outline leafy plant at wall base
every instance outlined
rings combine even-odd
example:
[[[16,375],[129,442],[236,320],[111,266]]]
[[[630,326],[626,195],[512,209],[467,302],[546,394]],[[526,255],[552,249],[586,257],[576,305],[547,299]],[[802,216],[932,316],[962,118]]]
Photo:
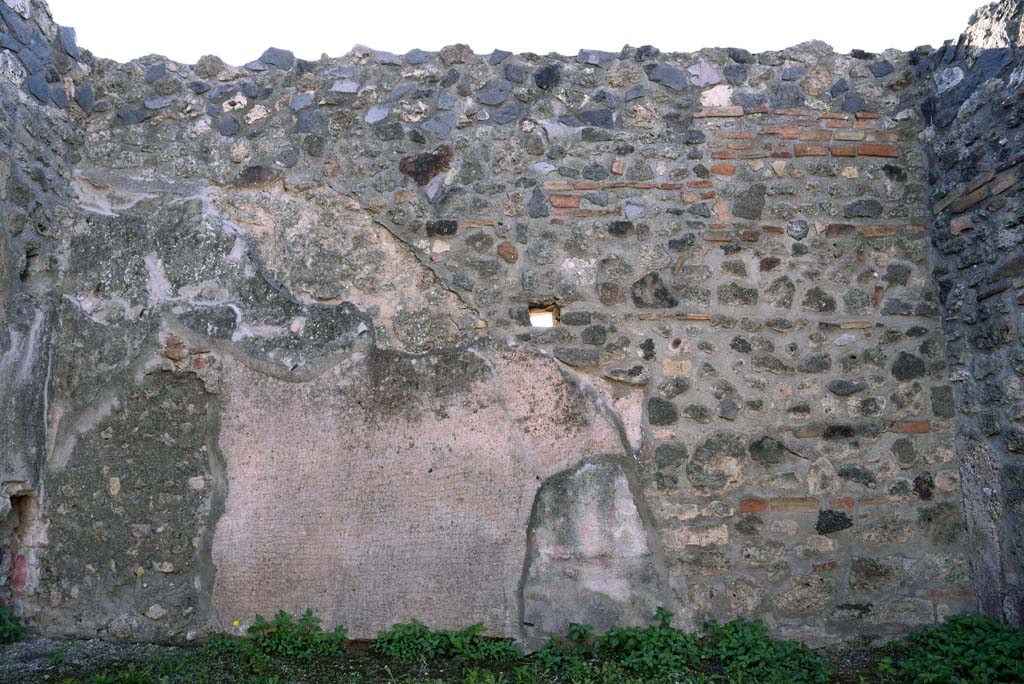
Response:
[[[890,657],[883,660],[879,669],[888,682],[903,684],[1000,684],[1024,681],[1024,629],[1014,628],[981,616],[949,616],[941,626],[926,628],[893,645],[899,658],[894,662]]]
[[[330,632],[324,631],[320,625],[320,620],[308,608],[297,622],[293,622],[292,616],[284,611],[279,611],[269,623],[262,615],[257,615],[254,623],[247,630],[257,651],[266,655],[291,657],[310,659],[316,656],[336,656],[341,654],[344,643],[347,639],[347,630],[340,625]]]
[[[692,671],[700,667],[701,655],[698,636],[670,627],[672,613],[660,607],[651,625],[645,628],[633,627],[614,627],[594,641],[594,653],[603,660],[618,662],[628,671],[645,678],[654,679]]]
[[[578,643],[586,643],[590,637],[593,631],[593,627],[589,625],[577,623],[570,623],[567,633],[568,638]]]
[[[0,606],[0,643],[10,643],[22,638],[27,635],[27,630],[23,627],[13,612],[13,608],[7,604]]]
[[[509,640],[490,639],[483,635],[485,628],[482,622],[459,630],[433,630],[415,619],[408,623],[395,624],[391,629],[379,632],[374,647],[378,653],[405,662],[415,662],[442,659],[453,659],[469,661],[482,661],[505,662],[516,660],[523,657],[519,647]]]
[[[831,667],[805,644],[793,641],[779,642],[772,640],[764,623],[760,621],[735,620],[721,625],[714,621],[708,622],[705,626],[706,635],[703,641],[703,657],[707,660],[719,664],[726,675],[737,680],[757,682],[761,684],[827,684],[832,676]]]

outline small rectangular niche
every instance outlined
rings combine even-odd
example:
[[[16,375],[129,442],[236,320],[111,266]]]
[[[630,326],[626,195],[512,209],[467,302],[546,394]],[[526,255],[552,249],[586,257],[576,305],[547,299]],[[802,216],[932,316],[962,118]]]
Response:
[[[537,327],[548,328],[556,326],[559,321],[559,308],[556,302],[534,302],[529,304],[529,317],[531,327]]]

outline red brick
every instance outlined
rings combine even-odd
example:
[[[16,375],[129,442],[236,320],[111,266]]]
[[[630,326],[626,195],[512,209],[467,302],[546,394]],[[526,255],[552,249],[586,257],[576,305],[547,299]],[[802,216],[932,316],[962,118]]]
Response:
[[[771,498],[770,504],[772,512],[801,513],[817,512],[820,508],[820,504],[816,499],[810,498],[789,497]]]
[[[949,589],[933,589],[928,591],[928,596],[932,598],[966,598],[974,596],[973,590],[966,588],[951,588]]]
[[[838,141],[861,141],[865,139],[866,135],[865,131],[851,130],[842,130],[834,132],[834,139]]]
[[[582,181],[575,183],[575,190],[596,190],[601,189],[601,184],[597,182],[593,181]]]
[[[856,118],[860,120],[863,119],[868,119],[872,120],[879,119],[881,116],[875,113],[861,111],[855,114]]]
[[[857,149],[855,145],[837,145],[835,144],[830,146],[830,150],[833,157],[855,157],[857,154]]]
[[[557,208],[552,211],[553,215],[560,216],[591,217],[601,216],[620,215],[622,212],[621,208],[606,209],[600,210],[589,210],[566,208]]]
[[[862,143],[858,145],[858,154],[865,156],[869,156],[895,158],[898,157],[898,149],[896,145],[888,143]]]
[[[996,177],[989,185],[990,191],[992,195],[997,195],[1007,190],[1017,183],[1019,179],[1018,171],[1014,169],[1003,173]]]
[[[799,132],[798,139],[802,141],[813,141],[817,142],[830,141],[832,137],[832,131],[824,129],[813,129],[811,130],[804,130]]]
[[[810,109],[800,108],[784,108],[775,110],[775,115],[786,116],[811,117],[818,117],[819,112]]]
[[[825,156],[827,153],[827,148],[821,145],[807,144],[796,144],[794,147],[794,153],[796,157],[817,156]]]
[[[725,106],[723,107],[714,107],[702,109],[694,114],[694,118],[723,117],[735,117],[742,116],[744,112],[743,108],[738,106]]]
[[[890,431],[894,433],[905,433],[916,434],[929,433],[931,430],[930,421],[926,420],[905,420],[893,422]]]
[[[736,168],[735,165],[726,163],[719,163],[711,165],[712,174],[731,176],[735,175]]]
[[[976,205],[988,197],[989,193],[989,186],[984,186],[971,193],[958,199],[950,204],[949,208],[951,212],[959,214],[964,212]]]
[[[761,512],[767,510],[769,503],[767,499],[742,499],[740,502],[739,512],[744,513]]]
[[[750,142],[733,142],[726,145],[727,149],[732,150],[750,150],[753,148],[753,144]]]
[[[549,199],[552,206],[560,208],[579,208],[581,205],[581,198],[580,196],[552,194]]]
[[[788,127],[771,126],[763,128],[763,135],[777,135],[785,139],[795,139],[798,137],[800,130],[794,127]]]
[[[828,562],[816,563],[812,564],[812,572],[823,572],[830,571],[838,569],[839,565],[837,561],[826,561]]]
[[[749,140],[755,137],[753,133],[749,132],[735,131],[724,131],[716,134],[718,138],[727,139],[740,139]]]
[[[894,132],[881,132],[873,131],[866,133],[866,140],[870,142],[879,142],[894,143],[898,141],[898,134]]]
[[[959,235],[973,227],[973,221],[971,215],[963,215],[955,218],[951,221],[950,228],[950,233],[953,235]]]
[[[865,226],[858,226],[857,231],[862,237],[869,238],[895,236],[898,232],[897,227],[893,226],[871,225]]]
[[[857,229],[853,224],[829,224],[826,229],[826,237],[836,237],[851,234]]]
[[[546,190],[572,190],[574,187],[572,183],[565,181],[547,181],[543,183],[543,188]]]
[[[850,497],[845,497],[843,498],[831,498],[828,502],[829,507],[834,508],[844,508],[851,511],[855,506],[855,500]]]
[[[734,151],[728,150],[719,150],[712,152],[711,157],[713,159],[735,159],[737,155]]]

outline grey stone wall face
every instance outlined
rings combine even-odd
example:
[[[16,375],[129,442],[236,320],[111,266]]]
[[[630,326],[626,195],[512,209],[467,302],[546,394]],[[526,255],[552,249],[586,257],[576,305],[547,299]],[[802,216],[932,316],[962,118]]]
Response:
[[[1003,3],[978,10],[961,39],[923,58],[917,68],[925,93],[923,107],[928,123],[922,137],[930,155],[931,207],[935,217],[931,233],[935,257],[934,276],[939,295],[957,417],[956,424],[967,525],[973,548],[972,563],[982,611],[1018,625],[1024,620],[1024,591],[1021,570],[1024,559],[1024,433],[1024,346],[1024,229],[1021,225],[1020,177],[1024,151],[1024,133],[1020,126],[1024,110],[1024,68],[1021,53],[1021,3]]]
[[[839,55],[819,42],[755,55],[737,48],[666,54],[649,47],[561,56],[474,54],[466,45],[395,55],[357,46],[345,57],[306,62],[278,48],[239,68],[209,56],[190,66],[153,56],[120,65],[83,51],[38,1],[0,2],[0,197],[3,232],[0,353],[1,596],[46,634],[187,640],[278,609],[315,611],[359,637],[410,617],[448,628],[485,620],[493,633],[536,641],[572,622],[640,624],[661,604],[691,628],[710,618],[763,618],[780,637],[871,642],[975,608],[1019,623],[1021,546],[1021,234],[1017,221],[1019,5],[1009,2],[976,17],[959,48]],[[531,326],[531,309],[556,311],[555,327]]]

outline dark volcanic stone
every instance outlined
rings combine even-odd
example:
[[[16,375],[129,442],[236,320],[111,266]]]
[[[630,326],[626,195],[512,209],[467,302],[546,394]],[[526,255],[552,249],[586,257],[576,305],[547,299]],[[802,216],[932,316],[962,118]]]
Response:
[[[81,61],[81,55],[77,43],[75,28],[62,26],[58,30],[58,37],[62,48],[68,56],[77,61]]]
[[[733,203],[732,212],[735,216],[751,220],[756,220],[760,219],[765,205],[765,195],[767,190],[766,185],[758,183],[752,185],[748,188],[737,195]]]
[[[75,86],[74,96],[75,100],[86,113],[91,112],[94,102],[94,90],[91,84],[87,83],[83,83]]]
[[[584,348],[574,347],[554,347],[553,352],[554,356],[559,360],[568,365],[576,367],[596,365],[600,359],[599,351],[595,348],[591,347]]]
[[[558,86],[561,80],[561,66],[557,64],[549,64],[539,69],[534,75],[534,82],[540,89],[548,90]]]
[[[452,149],[446,145],[441,145],[434,152],[405,157],[400,160],[399,169],[405,175],[411,178],[420,186],[426,185],[435,175],[449,168],[453,157]]]
[[[652,271],[632,284],[631,295],[634,305],[639,308],[667,308],[674,307],[679,303],[663,283],[658,273]]]
[[[294,54],[290,51],[272,47],[266,50],[258,60],[264,63],[284,70],[289,70],[294,66],[295,62]]]
[[[934,489],[934,479],[930,473],[925,472],[915,478],[913,484],[913,490],[920,500],[932,500]]]
[[[676,91],[683,91],[688,85],[688,81],[685,74],[678,68],[662,64],[646,64],[644,69],[649,79],[654,82]]]
[[[534,187],[527,205],[527,210],[530,217],[535,218],[544,217],[549,215],[549,203],[547,198],[539,187]]]
[[[40,102],[44,104],[49,103],[50,91],[49,86],[45,78],[39,75],[32,75],[25,79],[25,83],[30,93]]]
[[[144,108],[139,108],[135,109],[128,109],[118,111],[117,115],[119,119],[127,125],[131,125],[141,123],[145,121],[153,116],[153,112]]]
[[[868,67],[874,77],[880,78],[890,74],[896,69],[891,63],[884,59],[883,61],[874,63]]]
[[[748,305],[757,304],[759,297],[759,293],[757,289],[753,287],[744,287],[735,282],[731,282],[726,284],[718,286],[717,291],[719,302],[726,305]]]
[[[586,344],[597,345],[603,345],[607,340],[607,329],[602,325],[591,325],[582,330],[581,335],[581,341]]]
[[[897,380],[904,381],[915,379],[923,376],[926,371],[926,366],[924,360],[912,354],[905,352],[900,352],[894,362],[891,370],[892,374]]]
[[[804,309],[824,313],[836,311],[836,299],[819,287],[814,287],[807,291],[801,304]]]
[[[428,236],[448,236],[456,234],[458,226],[457,221],[447,219],[427,221],[425,226],[426,232]]]
[[[877,200],[871,199],[861,199],[848,204],[844,209],[844,217],[849,218],[877,218],[881,216],[883,211],[883,206]]]
[[[641,352],[641,357],[645,360],[652,360],[655,355],[655,347],[653,339],[647,338],[638,345]]]
[[[232,136],[237,134],[241,128],[240,123],[234,117],[228,116],[224,116],[220,119],[219,126],[219,130],[222,136]]]
[[[750,456],[753,460],[765,466],[779,464],[784,460],[787,450],[784,444],[773,438],[768,436],[763,436],[749,445]]]
[[[818,534],[823,535],[834,533],[852,527],[853,523],[849,516],[841,511],[829,510],[822,510],[819,513],[815,528]]]
[[[595,126],[606,128],[611,128],[614,123],[613,111],[607,109],[592,109],[579,112],[578,116],[586,125]]]
[[[844,464],[837,470],[837,474],[840,478],[858,483],[869,488],[874,488],[877,483],[875,476],[867,470],[859,466],[852,464]]]
[[[671,376],[661,382],[658,386],[658,391],[667,398],[674,398],[688,391],[690,387],[690,382],[687,378],[680,376]]]
[[[830,381],[826,387],[832,392],[840,396],[848,396],[860,391],[864,390],[867,386],[866,382],[860,379],[855,380],[838,379]]]
[[[500,82],[489,85],[478,93],[478,99],[482,104],[495,106],[504,103],[511,91],[511,84],[506,81],[500,81]]]
[[[278,174],[270,167],[258,165],[252,165],[244,168],[235,181],[234,184],[241,187],[262,185],[277,180]]]
[[[672,402],[668,400],[656,397],[652,397],[648,399],[647,406],[648,420],[651,425],[658,426],[672,425],[678,421],[679,417],[676,408]]]

